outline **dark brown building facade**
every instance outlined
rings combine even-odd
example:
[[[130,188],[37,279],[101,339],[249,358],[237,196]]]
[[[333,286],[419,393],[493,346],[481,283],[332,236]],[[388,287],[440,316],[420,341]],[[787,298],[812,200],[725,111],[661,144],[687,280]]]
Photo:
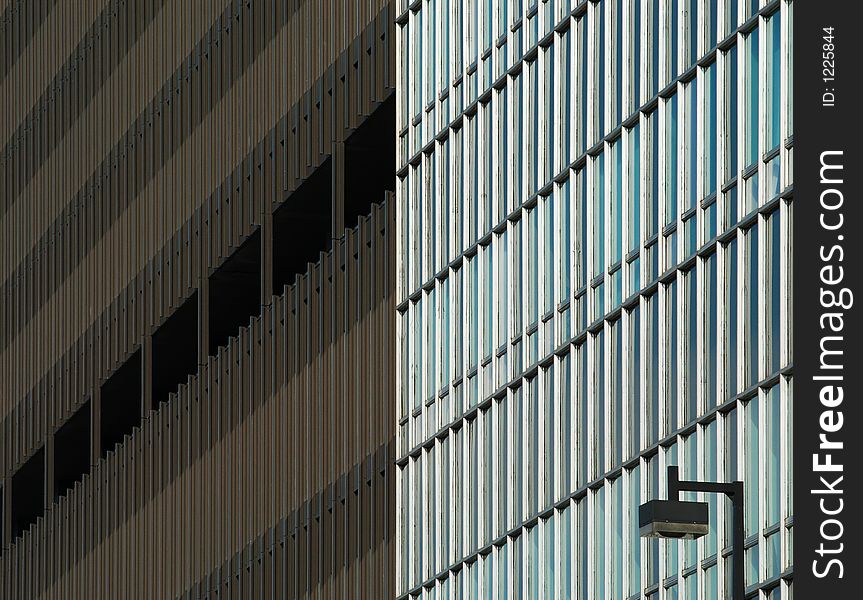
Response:
[[[385,0],[201,0],[0,0],[0,452],[0,598],[393,598],[395,488],[393,483],[395,214],[395,91],[394,2]]]

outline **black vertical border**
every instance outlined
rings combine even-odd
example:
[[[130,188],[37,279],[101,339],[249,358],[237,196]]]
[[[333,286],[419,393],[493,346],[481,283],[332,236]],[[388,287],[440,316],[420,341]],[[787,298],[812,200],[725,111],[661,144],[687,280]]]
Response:
[[[858,304],[863,301],[859,275],[863,267],[863,219],[859,208],[861,167],[859,124],[863,97],[859,90],[861,42],[859,3],[841,0],[794,1],[793,46],[794,167],[793,292],[794,367],[794,598],[860,598],[861,496],[863,481],[859,374],[863,357]],[[842,349],[842,382],[815,380],[818,375],[839,373],[820,369],[821,343],[824,335],[842,336],[842,342],[829,341],[831,349]],[[824,307],[821,298],[825,290],[838,291],[846,287],[854,294],[854,304],[850,309]],[[833,27],[835,81],[825,81],[825,33],[824,27]],[[842,441],[842,450],[819,449],[823,423],[835,423],[842,412],[842,429],[828,434],[830,441]],[[839,406],[827,407],[820,401],[823,385],[842,385],[845,399]],[[832,453],[832,462],[843,465],[843,472],[814,472],[813,461],[815,454]],[[841,183],[821,183],[821,158],[824,151],[842,151],[842,155],[825,157],[828,162],[842,162],[843,170],[825,171],[825,179],[842,179]],[[844,327],[841,333],[822,330],[821,319],[825,313],[841,313]],[[842,207],[827,211],[822,205],[822,191],[829,189],[841,191]],[[842,282],[826,286],[821,276],[837,278],[840,265],[844,270]],[[835,207],[839,197],[834,191],[824,195],[825,203]],[[835,106],[823,106],[823,93],[835,93]],[[841,227],[830,232],[821,225],[838,223],[839,213],[844,220]],[[826,489],[825,482],[843,493],[817,493]],[[828,567],[831,558],[841,561],[842,569],[835,563]],[[830,264],[834,270],[821,271]]]

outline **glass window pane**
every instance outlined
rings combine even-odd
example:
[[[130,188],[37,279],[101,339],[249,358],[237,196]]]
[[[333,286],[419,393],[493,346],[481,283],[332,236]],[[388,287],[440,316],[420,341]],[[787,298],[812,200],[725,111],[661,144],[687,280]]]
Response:
[[[642,419],[641,410],[641,352],[640,343],[641,339],[640,322],[640,306],[636,305],[629,313],[629,330],[627,338],[628,344],[628,365],[626,372],[629,380],[627,393],[628,401],[628,429],[629,445],[627,449],[627,456],[632,456],[640,450],[641,423]]]
[[[605,449],[606,433],[605,424],[606,420],[605,403],[605,349],[604,330],[600,330],[593,338],[594,385],[593,390],[593,433],[591,437],[594,444],[592,478],[596,478],[605,471]]]
[[[678,214],[678,183],[677,179],[678,173],[678,131],[677,120],[678,116],[677,101],[677,94],[670,97],[665,103],[665,122],[666,128],[664,153],[666,166],[664,187],[665,197],[665,225],[671,224],[676,221]]]
[[[705,117],[704,162],[704,197],[716,192],[716,184],[717,162],[716,158],[717,146],[717,136],[716,132],[717,114],[716,87],[716,65],[714,62],[705,70],[706,82],[704,89],[705,103],[707,110]]]
[[[727,274],[727,284],[725,288],[726,298],[725,332],[726,336],[725,345],[725,377],[726,399],[739,391],[738,382],[738,289],[738,263],[737,240],[733,238],[726,247],[725,255]]]
[[[697,404],[698,388],[697,368],[699,361],[697,328],[698,320],[698,306],[697,302],[698,296],[697,270],[694,268],[685,273],[686,317],[685,342],[685,359],[686,369],[685,378],[684,423],[688,423],[697,417]]]
[[[766,395],[766,413],[764,422],[766,426],[765,447],[765,481],[766,517],[764,525],[768,527],[778,523],[780,519],[781,494],[780,487],[780,462],[782,442],[781,413],[781,403],[780,386],[776,385],[769,389]]]
[[[759,440],[759,397],[754,398],[743,404],[745,420],[745,431],[744,446],[745,468],[744,480],[745,488],[745,528],[747,536],[758,532],[759,473],[760,468],[758,444]]]
[[[592,278],[597,276],[603,272],[605,267],[605,204],[605,183],[604,154],[600,154],[594,161],[594,189],[592,209],[593,263]]]
[[[725,177],[726,181],[736,175],[738,170],[738,69],[737,46],[733,45],[725,55],[725,61],[726,83],[725,87],[726,93],[726,150],[727,156]]]
[[[640,587],[641,549],[639,527],[638,508],[642,502],[641,498],[640,471],[639,466],[637,465],[628,472],[629,492],[627,502],[629,513],[629,540],[626,560],[629,566],[629,585],[626,595],[631,596],[638,594]]]
[[[717,333],[718,322],[717,303],[717,258],[715,253],[708,255],[704,262],[706,283],[706,295],[704,352],[706,356],[705,394],[707,407],[714,407],[717,403],[718,340]]]
[[[744,292],[746,296],[746,318],[745,325],[746,387],[754,385],[759,379],[758,361],[759,345],[759,289],[758,228],[757,223],[745,233],[746,247],[746,278],[744,282]]]
[[[781,354],[780,350],[781,334],[784,325],[781,316],[781,296],[782,286],[781,263],[781,214],[778,210],[771,214],[768,221],[770,240],[769,266],[768,297],[768,309],[769,325],[767,330],[770,343],[768,357],[767,373],[770,374],[780,369],[781,365]]]
[[[670,282],[665,288],[667,334],[666,355],[666,419],[667,427],[665,431],[666,435],[674,431],[679,427],[678,420],[678,340],[677,279]]]
[[[619,140],[610,146],[611,158],[611,200],[610,211],[611,227],[609,245],[609,266],[621,261],[623,207],[623,200],[622,177],[623,173],[622,154],[623,143]]]
[[[759,99],[759,84],[758,49],[759,29],[755,28],[745,39],[746,55],[745,86],[746,124],[745,135],[746,167],[754,164],[758,158],[758,121]]]
[[[640,129],[637,124],[628,133],[629,147],[628,184],[628,208],[627,212],[628,228],[628,235],[627,252],[638,250],[641,238],[641,223],[640,214],[642,201],[640,180],[641,174]]]
[[[723,439],[724,449],[724,463],[723,476],[726,481],[736,481],[741,480],[738,465],[738,414],[736,408],[728,412],[723,419],[724,435]],[[733,536],[733,516],[732,503],[726,500],[723,504],[725,508],[724,527],[722,542],[722,548],[732,546]]]
[[[662,334],[660,327],[659,314],[659,298],[658,293],[645,298],[648,319],[646,325],[646,345],[647,353],[645,357],[645,372],[648,378],[646,389],[648,396],[646,407],[647,419],[646,431],[648,445],[655,444],[659,439],[660,425],[660,390],[659,385],[661,369],[661,364],[659,360],[659,341]]]
[[[605,488],[604,486],[595,491],[593,505],[593,543],[591,551],[593,558],[594,565],[593,580],[593,598],[605,598],[605,551],[606,547],[605,538]]]

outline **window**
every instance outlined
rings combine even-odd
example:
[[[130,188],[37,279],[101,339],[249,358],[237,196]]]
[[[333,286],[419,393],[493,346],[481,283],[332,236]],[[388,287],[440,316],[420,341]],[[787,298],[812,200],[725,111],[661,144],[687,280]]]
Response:
[[[771,374],[782,367],[780,350],[781,334],[784,325],[781,316],[781,294],[783,286],[781,263],[781,228],[780,211],[778,210],[770,215],[768,221],[769,245],[770,249],[768,273],[769,279],[767,283],[768,297],[768,316],[769,322],[766,329],[769,340],[769,346],[767,354],[767,374]]]
[[[614,82],[615,88],[612,106],[613,112],[609,129],[611,129],[619,123],[623,117],[623,84],[624,80],[623,69],[623,64],[625,59],[623,51],[624,27],[623,0],[614,0],[614,34],[612,39],[614,40]]]
[[[687,24],[686,30],[687,36],[687,49],[686,64],[690,65],[696,62],[699,54],[698,49],[698,34],[699,30],[698,11],[698,7],[700,0],[686,0]]]
[[[779,523],[781,516],[781,452],[783,440],[782,429],[782,408],[780,386],[776,385],[770,388],[766,393],[766,412],[764,422],[766,427],[764,444],[765,448],[764,474],[765,484],[765,527],[770,527]]]
[[[592,240],[593,244],[592,278],[596,277],[604,272],[605,262],[604,258],[605,230],[605,184],[604,154],[600,155],[593,159],[594,167],[594,188],[592,208]]]
[[[412,305],[413,319],[413,335],[414,349],[412,359],[413,403],[413,410],[418,410],[422,405],[422,391],[421,387],[422,377],[421,371],[422,367],[421,359],[424,339],[422,329],[422,318],[423,306],[421,302],[417,302]]]
[[[494,312],[496,307],[494,290],[499,289],[495,287],[494,272],[493,249],[491,244],[482,248],[482,254],[484,259],[483,270],[484,286],[483,284],[484,305],[482,310],[484,319],[483,328],[483,347],[482,358],[484,359],[491,356],[494,349],[493,345],[494,319],[495,317]]]
[[[664,206],[665,224],[668,225],[676,221],[678,214],[678,200],[677,196],[678,186],[677,178],[679,170],[678,165],[678,152],[677,141],[678,137],[677,114],[677,94],[670,97],[665,103],[665,122],[666,128],[664,148],[665,160],[665,182],[664,186],[665,200]]]
[[[453,36],[454,42],[452,61],[454,66],[453,68],[456,73],[460,73],[464,68],[462,53],[463,43],[462,44],[463,34],[463,13],[462,2],[454,1],[452,4]]]
[[[540,369],[543,389],[542,414],[543,424],[541,453],[537,467],[542,475],[540,489],[542,493],[540,507],[544,508],[554,503],[554,470],[557,458],[555,453],[557,420],[556,415],[556,406],[560,403],[555,401],[555,388],[554,379],[555,373],[553,369]]]
[[[660,18],[660,0],[650,0],[650,13],[649,42],[651,58],[647,67],[649,75],[649,91],[651,95],[655,95],[659,92],[660,72],[660,43],[661,39]]]
[[[513,209],[508,184],[510,169],[510,164],[507,159],[509,155],[509,142],[508,138],[509,132],[507,87],[503,87],[497,94],[495,105],[497,109],[497,159],[496,188],[495,193],[497,209],[496,221],[502,219]]]
[[[588,60],[588,16],[591,11],[587,11],[577,22],[577,53],[576,57],[578,70],[577,81],[579,99],[578,104],[577,128],[578,142],[576,152],[577,156],[586,151],[588,144],[587,132],[588,128],[588,112],[590,83],[588,77],[588,67],[594,61]]]
[[[697,406],[698,388],[698,372],[697,368],[700,356],[698,350],[698,305],[697,301],[698,297],[697,268],[693,268],[684,274],[685,292],[685,344],[684,351],[686,371],[685,375],[684,402],[684,423],[690,423],[698,414]]]
[[[701,428],[702,436],[702,448],[701,455],[703,459],[704,481],[719,481],[717,446],[717,420],[712,420]],[[726,501],[716,494],[705,494],[704,498],[709,504],[709,530],[704,543],[704,556],[709,557],[717,552],[717,538],[716,534],[717,514],[717,507]]]
[[[708,408],[715,406],[717,401],[718,342],[717,333],[718,322],[717,303],[717,259],[716,254],[712,253],[704,259],[704,264],[706,295],[704,352],[706,365],[705,382],[706,387],[705,392],[706,404]]]
[[[698,123],[698,96],[697,87],[698,81],[695,77],[684,87],[686,118],[685,124],[686,132],[686,149],[685,182],[686,190],[684,211],[694,208],[700,196],[697,186],[698,156],[698,142],[699,138]]]
[[[623,173],[622,152],[623,143],[620,139],[610,145],[611,161],[611,184],[610,223],[611,227],[609,245],[610,254],[609,259],[609,267],[621,261],[621,253],[623,218],[623,200],[622,177]]]
[[[739,21],[739,11],[738,4],[739,0],[726,0],[725,4],[727,24],[728,24],[726,32],[729,33],[737,29]]]
[[[468,370],[473,369],[478,365],[479,359],[478,335],[479,325],[479,299],[478,256],[475,255],[466,259],[465,283],[466,293],[468,304],[468,317],[467,321],[468,333]],[[471,404],[476,402],[477,398],[471,398]]]
[[[453,319],[453,333],[452,337],[453,351],[453,356],[458,358],[453,361],[453,379],[457,379],[461,377],[462,373],[462,362],[461,358],[462,354],[463,326],[463,305],[462,301],[463,295],[462,279],[463,269],[459,268],[453,270],[451,274],[452,280],[452,285],[453,305],[452,309]]]
[[[628,366],[626,370],[628,377],[628,387],[627,391],[628,405],[628,416],[627,427],[629,443],[627,450],[627,456],[633,456],[640,450],[641,426],[642,419],[641,410],[641,355],[640,308],[637,304],[629,313],[628,323],[629,329],[627,338],[628,342]]]
[[[542,577],[544,590],[543,591],[546,598],[553,597],[556,580],[555,575],[556,560],[555,553],[555,540],[554,529],[556,519],[549,518],[542,521],[542,532],[544,536],[544,553],[543,557],[544,569],[544,576]]]
[[[536,193],[540,187],[539,149],[542,144],[540,140],[540,114],[539,77],[537,60],[525,64],[528,74],[528,83],[530,91],[529,104],[529,136],[528,140],[529,146],[528,154],[529,158],[528,168],[529,172],[529,183],[528,196]]]
[[[623,519],[623,510],[624,494],[623,477],[618,477],[610,482],[610,538],[609,543],[611,583],[610,593],[612,598],[624,598],[623,587],[624,568],[623,561],[624,550],[623,545],[624,534]],[[626,554],[628,558],[632,549],[628,548]]]
[[[437,55],[440,57],[439,82],[439,88],[441,92],[448,88],[450,81],[449,64],[451,53],[449,33],[450,13],[450,0],[442,0],[440,8],[437,12],[437,18],[440,23],[441,36],[440,43],[440,49]],[[460,40],[456,45],[460,45]]]
[[[400,367],[401,404],[400,409],[400,417],[406,417],[410,411],[408,400],[411,396],[412,360],[410,341],[410,324],[409,317],[410,311],[407,310],[400,313],[398,317],[399,323],[399,340],[401,356]]]
[[[641,75],[642,71],[641,60],[641,0],[629,0],[631,9],[630,12],[630,36],[629,40],[630,46],[630,72],[629,79],[631,82],[631,89],[630,104],[628,108],[628,113],[636,110],[641,104]]]
[[[682,438],[683,464],[680,471],[682,479],[690,481],[698,479],[698,467],[699,457],[697,451],[697,436],[694,432]],[[697,544],[688,544],[683,544],[684,554],[683,566],[685,570],[695,565],[697,554]],[[682,494],[682,499],[686,501],[698,501],[698,494],[694,492],[686,492]]]
[[[605,348],[604,329],[600,329],[593,338],[593,373],[594,379],[592,405],[593,419],[593,434],[590,436],[594,446],[592,455],[593,459],[592,479],[604,473],[605,465],[606,418],[605,403]]]
[[[593,495],[593,541],[591,554],[593,555],[594,570],[593,577],[593,593],[591,597],[596,598],[605,598],[605,552],[606,548],[605,529],[605,486],[597,489]],[[539,596],[531,596],[531,598],[536,598]]]
[[[741,480],[742,475],[739,471],[738,460],[738,410],[734,408],[723,416],[724,435],[723,439],[725,460],[723,474],[725,481],[734,481]],[[722,543],[723,548],[732,546],[733,538],[733,508],[730,502],[725,502],[724,529]]]
[[[418,11],[413,13],[411,35],[413,39],[413,67],[410,77],[413,84],[413,114],[417,116],[421,114],[422,107],[422,96],[423,90],[422,85],[424,68],[422,64],[423,50],[423,11]]]
[[[758,447],[759,437],[759,397],[757,396],[742,404],[744,413],[744,452],[743,456],[745,461],[744,485],[745,507],[745,528],[747,536],[757,533],[759,522],[758,518],[759,488],[759,451]]]
[[[641,156],[640,147],[640,126],[636,124],[628,133],[627,137],[629,141],[628,152],[629,156],[627,210],[628,233],[627,240],[627,252],[632,252],[639,249],[641,234],[641,226],[640,211],[642,202],[640,190],[640,160]]]
[[[563,302],[570,298],[571,294],[570,273],[570,255],[572,251],[570,215],[570,180],[568,179],[557,191],[556,196],[559,214],[557,221],[558,225],[558,236],[559,242],[558,248],[559,281],[556,301]]]
[[[712,63],[704,72],[706,83],[704,90],[706,111],[705,120],[705,148],[703,153],[704,159],[704,191],[703,196],[709,196],[716,192],[717,158],[717,135],[716,131],[717,117],[716,82],[716,63]]]
[[[436,29],[437,15],[435,9],[435,0],[427,0],[422,12],[427,13],[429,18],[425,19],[426,55],[432,57],[438,56],[436,45]],[[425,104],[435,99],[435,85],[437,80],[436,67],[437,60],[432,60],[428,61],[424,61],[425,75]]]
[[[649,195],[647,199],[646,210],[645,237],[648,239],[657,234],[658,230],[659,208],[659,166],[660,162],[659,143],[660,139],[659,128],[659,112],[655,111],[646,115],[649,138],[647,165],[649,176]]]
[[[527,250],[528,254],[527,271],[527,276],[529,282],[527,292],[528,297],[527,306],[527,323],[529,327],[538,320],[539,302],[538,296],[539,292],[539,229],[538,208],[533,209],[525,211],[524,215],[528,231]]]
[[[512,78],[512,143],[511,152],[512,178],[512,195],[511,208],[515,209],[523,201],[523,164],[522,159],[524,152],[523,145],[524,141],[523,137],[524,115],[522,82],[523,72]]]
[[[423,301],[427,307],[425,311],[426,317],[424,320],[426,325],[424,346],[425,358],[425,379],[426,385],[424,397],[426,400],[435,398],[436,394],[435,386],[437,382],[436,370],[438,362],[435,350],[437,347],[436,323],[438,316],[435,305],[436,293],[440,288],[435,288],[428,293],[423,295]]]
[[[553,189],[552,195],[541,200],[544,209],[543,256],[543,286],[544,297],[543,316],[552,312],[555,305],[554,287],[555,277],[555,262],[554,258],[555,240],[555,230],[561,226],[555,219],[555,205],[560,194],[559,190]]]
[[[659,547],[660,543],[659,539],[653,538],[647,540],[647,552],[645,556],[647,573],[647,586],[658,585],[660,578],[660,574]],[[660,498],[662,493],[659,483],[659,455],[655,454],[647,458],[646,463],[646,488],[645,498],[649,499]]]
[[[524,484],[523,479],[524,449],[525,445],[524,436],[524,426],[526,414],[524,407],[522,386],[515,389],[511,398],[512,406],[511,422],[512,470],[512,477],[513,485],[510,491],[512,500],[512,522],[519,523],[523,521],[526,516],[522,493]]]
[[[574,557],[574,543],[575,539],[572,533],[571,522],[571,515],[574,509],[567,507],[560,512],[555,520],[558,525],[558,538],[560,541],[560,559],[561,571],[560,584],[564,598],[570,595],[572,587],[572,564]],[[502,594],[501,598],[507,598],[508,594]]]
[[[589,398],[588,393],[588,373],[589,375],[587,344],[583,344],[574,348],[575,353],[577,406],[576,438],[577,450],[577,487],[580,487],[590,480],[587,466],[590,449],[591,431],[588,418],[589,414],[588,407]]]
[[[679,58],[678,37],[679,23],[678,25],[679,11],[679,0],[667,0],[668,24],[670,35],[668,54],[668,63],[670,70],[670,75],[668,79],[671,80],[677,77],[679,73]]]
[[[486,411],[480,411],[479,417],[482,426],[478,434],[482,436],[482,462],[483,482],[479,491],[481,504],[483,509],[482,516],[482,538],[479,544],[483,544],[492,539],[495,532],[494,522],[492,517],[494,513],[493,509],[496,493],[494,482],[494,468],[497,458],[495,451],[495,439],[493,421],[496,416],[493,409],[497,405],[493,402]]]
[[[759,379],[759,365],[758,361],[759,343],[759,309],[758,292],[759,288],[758,229],[757,223],[745,232],[745,248],[746,274],[743,286],[745,313],[744,329],[745,355],[745,387],[749,387],[755,384]]]
[[[727,285],[724,292],[726,296],[725,301],[726,308],[725,319],[725,356],[726,360],[725,371],[725,390],[726,398],[735,395],[738,391],[738,274],[738,263],[737,240],[733,238],[725,248],[727,276]]]
[[[523,325],[522,318],[523,305],[522,288],[522,267],[525,230],[524,219],[520,219],[512,224],[512,273],[511,283],[512,307],[512,321],[510,332],[513,337],[521,333]]]
[[[706,46],[709,49],[713,47],[718,41],[718,0],[708,0],[708,6],[709,14],[707,18],[708,20],[708,38]]]
[[[504,346],[508,340],[508,316],[509,296],[513,287],[513,283],[510,278],[508,264],[509,259],[508,250],[508,238],[507,231],[504,231],[496,237],[495,244],[497,251],[497,279],[498,283],[497,320],[497,338],[496,347]]]
[[[627,592],[628,597],[638,595],[640,590],[641,550],[638,508],[642,502],[641,498],[640,465],[636,465],[627,472],[628,490],[627,506],[629,514],[628,518],[629,522],[627,558],[629,569],[629,584]]]
[[[572,401],[571,374],[571,353],[567,353],[560,359],[559,408],[560,421],[558,426],[560,441],[559,440],[560,455],[555,466],[559,471],[560,489],[556,491],[556,499],[574,490],[571,477],[571,467],[574,463],[572,453],[573,443],[572,434],[574,430],[572,414],[573,405]]]
[[[560,92],[557,124],[552,130],[559,128],[561,137],[559,142],[561,153],[560,168],[564,168],[574,159],[571,143],[571,130],[573,125],[574,115],[571,115],[572,96],[571,59],[572,54],[571,45],[573,26],[567,29],[557,40],[557,46],[558,58],[557,63],[560,75]]]
[[[667,426],[666,435],[674,431],[679,427],[678,418],[678,325],[677,298],[677,280],[673,279],[665,288],[667,340],[666,345],[666,409],[665,413]]]
[[[587,285],[589,273],[588,264],[588,247],[589,215],[588,206],[591,198],[587,191],[587,171],[583,169],[575,174],[577,184],[576,189],[576,233],[575,247],[576,257],[576,282],[575,291],[579,291]]]
[[[493,223],[492,219],[495,207],[492,200],[494,196],[492,188],[494,180],[494,159],[493,136],[494,132],[492,116],[493,109],[491,101],[480,105],[479,109],[482,115],[482,138],[481,147],[483,156],[481,182],[479,186],[481,190],[478,196],[479,206],[479,211],[482,215],[481,226],[477,234],[479,238],[490,230]],[[499,215],[494,215],[495,222],[501,218]]]
[[[679,563],[678,560],[679,540],[665,540],[665,570],[664,577],[671,577],[677,575]],[[678,451],[677,441],[664,448],[665,467],[674,466],[679,466]],[[670,590],[670,593],[676,594],[678,592]],[[667,488],[663,493],[667,494]]]
[[[458,252],[465,244],[467,209],[465,205],[466,197],[466,191],[464,162],[462,158],[465,154],[465,149],[463,143],[465,130],[461,127],[451,133],[453,149],[451,166],[452,172],[453,221],[452,226],[454,247]]]
[[[766,55],[768,64],[766,69],[767,89],[766,95],[768,111],[767,124],[767,150],[770,151],[779,146],[781,139],[781,127],[780,123],[781,107],[781,62],[780,13],[776,12],[765,21],[767,32],[766,39],[768,46]],[[779,190],[779,171],[780,161],[774,157],[768,170],[775,182],[769,191],[769,197],[774,196]]]
[[[540,145],[543,151],[541,176],[536,187],[540,188],[555,175],[555,152],[556,146],[555,137],[558,132],[555,123],[554,115],[556,110],[555,74],[555,57],[556,47],[552,45],[542,50],[543,78],[543,88],[542,128]]]
[[[738,171],[738,70],[737,45],[730,48],[725,54],[726,81],[725,85],[726,95],[726,110],[727,156],[725,176],[727,180],[736,176]]]
[[[449,139],[446,139],[438,148],[438,164],[437,169],[439,174],[441,190],[440,197],[440,213],[441,227],[440,252],[439,269],[444,268],[453,256],[453,250],[450,243],[451,214],[450,213],[450,177],[449,168],[450,164]]]
[[[745,121],[744,142],[746,165],[748,167],[756,163],[758,159],[759,85],[759,70],[758,60],[759,30],[757,28],[746,36],[744,41],[746,50],[745,81]]]
[[[577,552],[579,569],[578,578],[578,598],[586,598],[590,597],[588,584],[589,580],[588,566],[592,552],[589,535],[587,503],[584,499],[581,503],[576,505],[577,515],[577,523],[576,532],[578,536],[578,545]]]
[[[610,53],[606,52],[606,34],[605,30],[606,24],[604,0],[600,0],[594,5],[595,15],[597,19],[598,39],[595,54],[596,58],[593,63],[597,72],[595,81],[596,95],[594,106],[597,117],[598,135],[595,134],[591,144],[605,136],[606,132],[605,105],[606,62],[611,59]]]
[[[659,440],[660,424],[660,390],[659,385],[661,369],[661,363],[659,359],[659,342],[661,334],[659,315],[659,298],[658,293],[645,297],[645,304],[647,316],[646,329],[646,353],[645,357],[646,392],[648,396],[646,404],[646,432],[648,445],[654,444]]]
[[[540,476],[540,450],[539,446],[541,421],[539,388],[536,376],[526,382],[528,395],[526,399],[529,415],[527,422],[528,462],[528,514],[533,515],[539,510]]]
[[[611,412],[610,425],[612,429],[610,433],[610,447],[611,453],[610,464],[615,465],[620,463],[622,459],[623,417],[623,362],[622,333],[623,327],[620,319],[610,323],[610,359],[609,386],[610,408]]]
[[[467,144],[466,153],[469,158],[469,188],[470,192],[467,201],[468,242],[472,243],[477,241],[480,235],[479,209],[480,203],[480,194],[479,181],[480,177],[479,166],[479,154],[480,140],[478,136],[478,121],[480,117],[476,114],[471,117],[467,117]]]

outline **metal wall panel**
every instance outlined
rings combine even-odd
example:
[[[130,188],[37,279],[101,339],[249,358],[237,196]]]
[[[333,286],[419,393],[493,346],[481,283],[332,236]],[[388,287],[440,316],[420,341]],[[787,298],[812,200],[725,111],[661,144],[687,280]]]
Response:
[[[91,401],[93,431],[100,430],[101,385],[136,351],[143,351],[144,419],[123,444],[102,458],[98,432],[92,437],[91,470],[57,503],[47,485],[44,515],[15,541],[10,539],[8,500],[1,509],[0,595],[4,598],[135,597],[198,596],[216,588],[246,597],[270,592],[298,597],[391,597],[392,425],[393,206],[380,205],[351,232],[334,221],[334,248],[280,295],[272,296],[264,274],[261,313],[215,356],[208,356],[209,277],[259,226],[271,237],[272,214],[394,89],[391,0],[370,0],[356,7],[336,1],[118,0],[0,2],[0,239],[0,485],[5,499],[10,498],[12,474],[41,448],[46,448],[46,479],[53,479],[53,434],[85,401]],[[152,334],[194,292],[199,305],[198,370],[160,407],[149,407]],[[261,262],[269,274],[273,253],[266,243]]]

